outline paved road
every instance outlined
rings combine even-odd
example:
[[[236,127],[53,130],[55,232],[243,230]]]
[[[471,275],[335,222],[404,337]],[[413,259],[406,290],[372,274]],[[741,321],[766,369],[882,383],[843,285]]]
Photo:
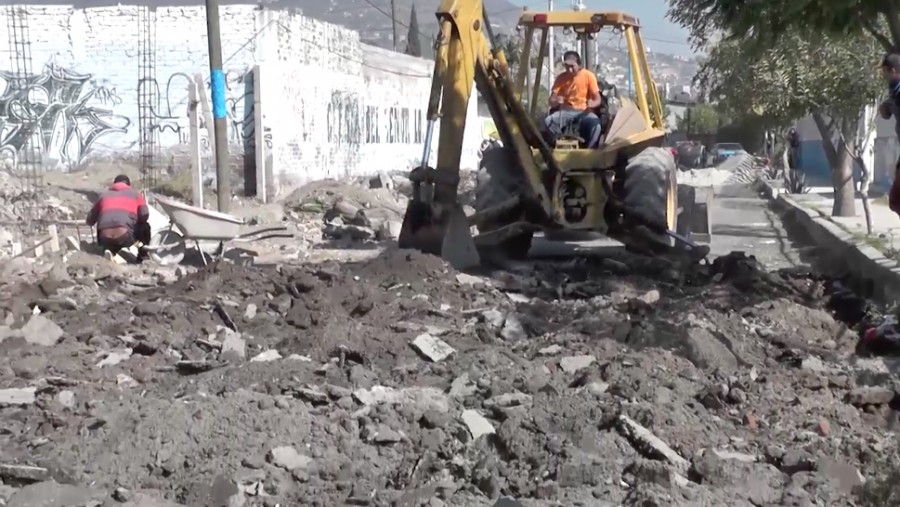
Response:
[[[723,255],[735,250],[744,251],[755,256],[771,270],[800,264],[798,246],[789,239],[777,214],[769,208],[767,201],[746,185],[730,185],[716,188],[716,193],[711,212],[713,231],[710,247],[713,255]],[[619,243],[608,239],[578,242],[549,242],[541,238],[536,240],[531,252],[532,257],[547,257],[568,256],[574,253],[621,247]]]

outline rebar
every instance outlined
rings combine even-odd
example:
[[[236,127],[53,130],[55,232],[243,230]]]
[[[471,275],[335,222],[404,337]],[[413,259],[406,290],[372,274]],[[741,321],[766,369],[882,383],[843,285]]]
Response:
[[[138,95],[138,108],[140,151],[140,162],[141,182],[143,189],[149,189],[158,185],[160,172],[157,115],[160,101],[158,83],[156,79],[156,7],[140,7],[138,18],[138,62],[139,66]]]
[[[39,112],[29,103],[29,91],[37,78],[33,72],[31,54],[31,45],[27,11],[22,5],[8,5],[7,12],[11,76],[7,89],[16,96],[15,125],[17,137],[23,141],[12,162],[13,173],[21,180],[26,213],[29,219],[36,219],[38,190],[43,180],[42,154],[44,141],[41,137],[40,120]],[[12,117],[12,111],[6,111],[8,117]]]

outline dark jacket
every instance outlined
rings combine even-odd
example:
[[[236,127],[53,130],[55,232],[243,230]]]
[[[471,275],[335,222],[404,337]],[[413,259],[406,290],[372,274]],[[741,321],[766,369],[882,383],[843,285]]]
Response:
[[[107,191],[102,194],[91,210],[87,218],[87,224],[92,226],[96,225],[98,232],[107,229],[126,228],[133,233],[136,225],[147,223],[149,216],[149,210],[146,202],[142,194],[125,183],[114,183]]]
[[[900,85],[896,85],[892,88],[889,88],[889,97],[883,104],[890,112],[895,124],[895,134],[900,142]]]

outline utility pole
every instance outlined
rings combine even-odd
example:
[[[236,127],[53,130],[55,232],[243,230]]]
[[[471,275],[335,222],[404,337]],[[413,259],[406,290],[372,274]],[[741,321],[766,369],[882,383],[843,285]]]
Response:
[[[231,184],[228,166],[227,125],[227,114],[225,102],[225,76],[223,70],[218,4],[218,0],[206,0],[206,15],[208,38],[211,95],[214,124],[215,150],[218,210],[223,213],[229,213],[231,200]]]
[[[548,93],[552,93],[553,84],[555,79],[555,54],[554,47],[555,45],[554,28],[550,27],[548,35],[548,68],[549,70],[547,74],[547,89]],[[554,8],[554,0],[548,0],[548,10],[552,12]]]
[[[397,15],[396,2],[395,0],[391,0],[390,4],[391,8],[391,14],[393,41],[393,49],[396,53],[400,51],[399,46],[399,41],[400,37],[399,32],[399,26],[397,22]]]

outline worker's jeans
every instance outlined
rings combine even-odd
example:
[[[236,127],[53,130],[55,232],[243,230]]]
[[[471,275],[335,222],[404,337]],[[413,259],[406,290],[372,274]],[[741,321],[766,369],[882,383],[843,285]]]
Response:
[[[115,254],[121,250],[129,248],[134,245],[138,241],[145,245],[149,243],[151,239],[151,229],[149,223],[140,223],[135,225],[133,231],[128,231],[121,235],[114,237],[108,237],[102,234],[98,230],[97,237],[97,241],[99,245]]]
[[[576,110],[558,110],[547,116],[545,120],[545,124],[548,129],[555,137],[559,137],[563,135],[572,128],[573,122],[578,121],[577,129],[579,137],[584,139],[588,148],[594,148],[598,146],[602,131],[602,127],[601,122],[598,116],[592,112],[588,112]]]

